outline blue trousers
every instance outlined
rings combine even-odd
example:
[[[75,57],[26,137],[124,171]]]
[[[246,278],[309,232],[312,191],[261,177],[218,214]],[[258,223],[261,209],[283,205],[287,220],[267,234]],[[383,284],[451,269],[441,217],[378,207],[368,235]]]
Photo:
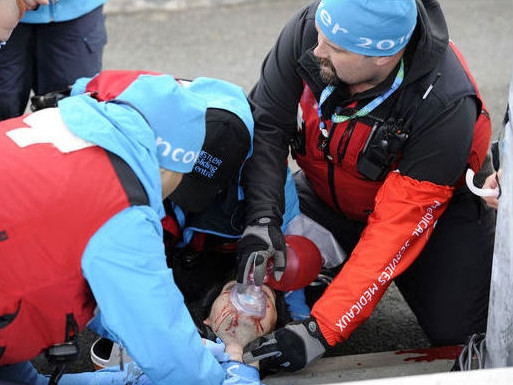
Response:
[[[78,77],[90,77],[100,72],[102,65],[103,48],[107,41],[103,5],[81,17],[65,22],[38,24],[19,23],[8,42],[0,51],[0,120],[22,115],[25,111],[32,90],[37,95],[63,89],[73,84]]]

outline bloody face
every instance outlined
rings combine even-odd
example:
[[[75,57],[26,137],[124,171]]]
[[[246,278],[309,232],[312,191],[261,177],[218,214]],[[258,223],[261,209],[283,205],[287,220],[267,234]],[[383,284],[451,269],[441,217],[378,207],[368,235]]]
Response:
[[[264,318],[258,319],[239,313],[230,300],[230,292],[236,282],[231,280],[223,288],[220,294],[213,303],[209,316],[205,321],[205,324],[209,325],[217,336],[223,340],[226,344],[232,343],[244,346],[256,338],[268,333],[274,329],[277,319],[277,315],[275,299],[275,295],[272,289],[265,285],[262,288],[267,298],[267,306]]]

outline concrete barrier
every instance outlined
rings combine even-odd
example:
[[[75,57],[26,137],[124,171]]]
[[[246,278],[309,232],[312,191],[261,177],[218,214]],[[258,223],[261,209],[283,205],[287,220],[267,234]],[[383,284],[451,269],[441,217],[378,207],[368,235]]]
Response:
[[[357,381],[354,385],[428,385],[481,385],[485,384],[502,385],[510,385],[513,380],[513,368],[503,368],[499,369],[487,369],[461,372],[457,372],[434,374],[383,379],[381,380]],[[333,385],[342,384],[341,381],[337,383],[330,383]]]
[[[444,347],[416,350],[386,352],[323,358],[303,370],[293,373],[285,373],[264,377],[263,382],[267,385],[321,385],[325,384],[342,385],[350,382],[356,385],[479,385],[487,384],[494,385],[511,385],[513,381],[513,367],[488,369],[480,369],[451,372],[452,368],[461,346]]]
[[[441,373],[449,373],[462,350],[462,346],[446,346],[442,347],[421,349],[391,351],[375,353],[330,357],[326,357],[319,360],[302,370],[294,373],[282,373],[266,377],[262,381],[267,385],[299,385],[345,383],[351,381],[365,381],[373,379],[393,378],[406,376],[408,377],[426,374]]]

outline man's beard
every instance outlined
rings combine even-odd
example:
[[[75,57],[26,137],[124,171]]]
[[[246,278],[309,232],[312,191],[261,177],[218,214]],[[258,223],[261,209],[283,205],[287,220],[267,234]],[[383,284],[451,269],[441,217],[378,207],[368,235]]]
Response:
[[[325,83],[335,85],[340,82],[340,80],[337,76],[336,74],[336,70],[330,60],[321,58],[318,59],[319,66],[319,70],[321,78]]]

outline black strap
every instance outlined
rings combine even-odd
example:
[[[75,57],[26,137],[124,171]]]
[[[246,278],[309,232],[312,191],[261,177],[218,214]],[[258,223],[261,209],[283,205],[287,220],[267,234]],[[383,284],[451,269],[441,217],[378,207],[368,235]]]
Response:
[[[106,150],[107,154],[126,193],[131,205],[149,205],[149,199],[143,186],[133,170],[121,157],[111,152]]]
[[[18,306],[18,308],[15,313],[4,314],[0,316],[0,329],[1,329],[7,326],[15,319],[18,314],[20,310],[21,306]]]
[[[330,191],[331,196],[333,201],[336,206],[339,213],[343,213],[343,212],[340,207],[337,197],[336,188],[335,190],[334,171],[334,164],[331,162],[327,162],[328,168],[328,180]]]
[[[66,315],[66,323],[64,343],[52,346],[45,351],[45,355],[49,362],[55,365],[55,369],[50,378],[49,385],[57,385],[66,368],[67,364],[77,359],[79,354],[79,348],[77,340],[79,331],[78,325],[72,312]]]

